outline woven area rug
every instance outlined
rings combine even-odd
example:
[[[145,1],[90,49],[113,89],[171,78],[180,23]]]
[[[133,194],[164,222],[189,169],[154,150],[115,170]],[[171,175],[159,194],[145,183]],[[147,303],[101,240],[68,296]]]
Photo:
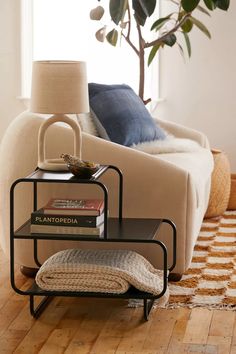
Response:
[[[170,295],[169,301],[166,307],[170,308],[181,307],[200,307],[224,309],[232,309],[236,310],[236,211],[226,211],[222,217],[217,220],[211,219],[203,221],[200,233],[195,246],[192,261],[190,267],[185,273],[180,282],[169,283]]]

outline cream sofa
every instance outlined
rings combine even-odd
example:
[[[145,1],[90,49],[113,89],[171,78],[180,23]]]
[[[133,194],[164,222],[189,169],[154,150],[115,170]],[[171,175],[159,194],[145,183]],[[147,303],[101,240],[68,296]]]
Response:
[[[112,164],[117,166],[122,170],[124,177],[124,217],[167,218],[173,220],[177,227],[177,264],[173,272],[182,273],[189,267],[195,241],[196,241],[208,202],[213,161],[207,138],[200,132],[169,122],[159,121],[160,125],[177,137],[189,138],[198,142],[202,146],[195,152],[161,154],[154,156],[122,146],[89,134],[83,133],[82,155],[84,159],[98,162],[102,164]],[[1,246],[6,254],[9,255],[9,189],[14,180],[29,175],[37,166],[37,139],[39,127],[44,118],[29,112],[24,112],[12,122],[6,132],[1,144],[0,153],[0,190],[1,196],[0,215],[0,238]],[[40,206],[44,205],[50,197],[88,197],[97,196],[99,192],[95,187],[63,185],[44,185],[39,187],[39,200]],[[59,152],[70,152],[72,148],[72,133],[70,128],[58,125],[53,125],[47,135],[47,141],[48,157],[57,157]],[[16,193],[15,228],[29,218],[32,206],[32,187],[27,184],[18,186]],[[34,268],[32,241],[21,241],[16,242],[16,261],[21,265]],[[72,243],[61,241],[39,241],[39,259],[42,261],[52,254],[62,248],[78,247]],[[117,176],[111,171],[102,178],[109,188],[109,211],[111,216],[117,215]],[[138,245],[134,248],[148,258],[154,265],[158,266],[159,252],[154,246]],[[159,237],[167,244],[170,259],[172,251],[171,233],[169,228],[162,227]],[[85,242],[80,242],[79,247],[91,247],[91,243]],[[94,243],[94,247],[99,247],[98,243]],[[130,244],[124,247],[133,247]]]

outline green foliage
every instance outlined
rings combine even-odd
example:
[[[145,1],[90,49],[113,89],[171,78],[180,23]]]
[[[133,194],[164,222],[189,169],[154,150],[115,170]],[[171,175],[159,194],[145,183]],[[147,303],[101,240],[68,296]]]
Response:
[[[151,51],[149,55],[148,64],[152,61],[159,48],[166,45],[171,46],[178,42],[178,37],[173,33],[183,32],[186,34],[191,32],[194,27],[196,27],[202,31],[209,39],[211,36],[205,25],[195,17],[191,16],[193,12],[199,11],[206,15],[210,16],[210,12],[214,11],[217,8],[226,11],[230,4],[230,0],[169,0],[176,4],[177,10],[164,17],[156,18],[149,30],[158,32],[163,31],[158,35],[166,35],[168,32],[168,22],[173,23],[173,20],[176,21],[176,26],[174,26],[174,30],[170,30],[169,36],[165,36],[165,40],[159,42],[153,43]],[[112,22],[117,26],[107,33],[106,38],[109,43],[114,46],[117,45],[119,36],[124,36],[125,38],[124,32],[130,24],[133,18],[139,26],[144,26],[148,17],[150,17],[155,11],[157,0],[104,0],[109,2],[109,11]],[[189,35],[185,41],[188,54],[190,53],[190,38]],[[98,0],[100,4],[99,8],[101,9],[102,1]]]
[[[215,4],[215,6],[222,10],[227,11],[229,7],[230,3],[230,0],[213,0],[213,1]]]
[[[113,46],[116,46],[118,38],[118,31],[115,29],[114,29],[109,32],[108,33],[106,36],[107,41]]]
[[[155,21],[151,27],[151,30],[155,30],[154,29],[157,31],[160,30],[163,25],[167,22],[168,22],[171,16],[171,14],[163,18],[161,18]]]
[[[187,12],[192,12],[198,5],[200,1],[201,0],[182,0],[181,3],[183,9]]]
[[[204,2],[207,8],[212,11],[216,8],[216,6],[213,0],[204,0]]]
[[[184,41],[189,58],[192,51],[190,38],[191,32],[194,28],[198,29],[209,38],[211,38],[211,34],[203,22],[199,20],[197,14],[201,12],[204,15],[210,16],[217,9],[227,11],[230,5],[230,0],[164,0],[171,2],[176,7],[174,11],[164,17],[155,18],[155,9],[157,4],[157,0],[98,0],[100,5],[90,11],[90,19],[98,21],[103,19],[104,8],[102,6],[103,2],[109,3],[109,13],[113,26],[109,30],[110,23],[108,26],[108,32],[105,37],[105,24],[101,29],[96,32],[96,38],[102,42],[104,37],[111,45],[115,46],[119,43],[118,39],[124,38],[139,57],[140,63],[145,63],[145,50],[150,49],[148,60],[148,65],[150,65],[160,48],[167,46],[172,47],[177,45],[183,55],[182,42],[179,43],[179,33],[183,34]],[[142,32],[142,27],[145,26],[147,18],[153,16],[153,23],[149,29],[154,32],[156,37],[150,42],[146,41]],[[138,36],[137,43],[132,39],[131,32],[131,28],[137,30]],[[139,69],[143,71],[140,75],[140,80],[144,79],[144,68],[141,64]],[[140,98],[143,94],[143,90],[141,90]],[[140,86],[144,86],[143,81]]]
[[[193,24],[197,27],[209,38],[211,38],[211,34],[210,33],[204,24],[195,18],[191,16],[190,19]]]
[[[193,25],[192,21],[188,18],[187,19],[186,18],[181,26],[181,30],[182,28],[183,32],[187,33],[191,31],[193,26]],[[188,14],[184,11],[181,11],[179,14],[178,19],[179,21],[183,20],[183,18]]]
[[[187,33],[183,32],[184,37],[187,49],[188,55],[190,58],[191,56],[191,45],[190,41],[189,36]]]
[[[159,45],[154,45],[151,50],[148,58],[148,66],[150,65],[154,58],[157,52],[161,46],[161,44],[157,44]]]
[[[229,7],[230,3],[230,0],[203,0],[207,8],[212,11],[217,8],[221,9],[222,10],[227,11]]]
[[[153,13],[155,9],[156,5],[156,0],[132,0],[132,5],[134,12],[134,16],[137,22],[143,27],[145,23],[148,16],[149,18]]]
[[[163,39],[163,43],[167,45],[168,46],[172,47],[176,42],[177,39],[175,34],[169,34]]]
[[[123,20],[126,10],[127,10],[128,0],[110,0],[109,9],[111,17],[114,23],[118,26],[119,22]]]

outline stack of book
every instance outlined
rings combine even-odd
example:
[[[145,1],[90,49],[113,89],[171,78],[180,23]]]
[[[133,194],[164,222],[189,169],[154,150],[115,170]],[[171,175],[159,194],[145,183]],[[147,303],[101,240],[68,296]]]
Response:
[[[44,207],[31,213],[31,233],[56,234],[66,234],[89,235],[102,236],[104,229],[104,201],[101,199],[51,199]]]

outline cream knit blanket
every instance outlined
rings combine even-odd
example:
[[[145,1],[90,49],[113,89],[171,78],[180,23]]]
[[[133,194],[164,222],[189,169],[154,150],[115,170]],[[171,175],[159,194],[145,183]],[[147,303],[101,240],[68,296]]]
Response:
[[[163,272],[154,268],[144,257],[134,251],[124,250],[91,250],[69,249],[57,253],[46,260],[36,275],[36,282],[39,287],[45,290],[50,290],[88,292],[96,292],[120,294],[125,293],[131,285],[140,290],[156,295],[162,291],[163,285]],[[168,290],[161,299],[161,303],[166,302],[168,298]]]

